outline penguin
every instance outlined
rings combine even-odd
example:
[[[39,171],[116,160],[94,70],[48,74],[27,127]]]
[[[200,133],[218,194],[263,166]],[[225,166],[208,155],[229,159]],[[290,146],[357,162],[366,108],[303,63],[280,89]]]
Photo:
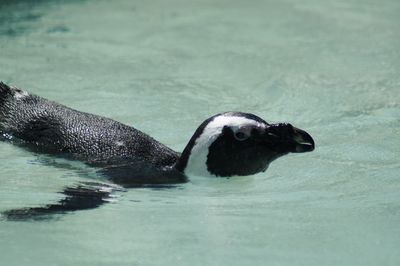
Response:
[[[0,136],[3,141],[8,141],[38,153],[43,153],[83,162],[90,166],[96,167],[113,182],[126,187],[144,184],[170,184],[187,182],[189,176],[224,177],[252,175],[266,170],[271,162],[280,157],[289,153],[300,153],[312,151],[315,147],[313,138],[305,131],[286,123],[271,124],[253,114],[240,112],[226,112],[214,115],[201,123],[181,153],[175,151],[135,128],[105,117],[78,111],[20,89],[0,82]]]

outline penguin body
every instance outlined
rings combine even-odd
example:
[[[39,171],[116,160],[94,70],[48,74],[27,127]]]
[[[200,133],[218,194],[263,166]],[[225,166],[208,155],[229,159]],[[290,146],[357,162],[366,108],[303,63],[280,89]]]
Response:
[[[271,124],[252,114],[237,112],[227,112],[210,117],[200,125],[181,154],[167,147],[141,131],[111,119],[78,111],[0,82],[0,135],[3,139],[19,144],[36,152],[50,154],[84,162],[92,166],[100,167],[103,173],[116,183],[128,186],[132,184],[160,184],[185,182],[187,177],[191,175],[226,177],[236,175],[250,175],[266,170],[271,161],[290,152],[306,152],[314,149],[314,142],[309,134],[288,124]]]

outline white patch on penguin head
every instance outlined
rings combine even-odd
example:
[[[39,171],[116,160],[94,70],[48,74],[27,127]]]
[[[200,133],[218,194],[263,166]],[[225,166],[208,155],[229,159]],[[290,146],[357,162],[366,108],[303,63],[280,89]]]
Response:
[[[216,176],[208,171],[207,160],[209,152],[209,148],[213,143],[221,134],[225,126],[228,127],[233,131],[236,139],[246,138],[251,134],[251,130],[255,128],[264,129],[267,125],[265,122],[259,121],[234,113],[226,113],[214,117],[204,128],[201,134],[197,138],[190,152],[186,167],[184,170],[185,174],[200,176]]]

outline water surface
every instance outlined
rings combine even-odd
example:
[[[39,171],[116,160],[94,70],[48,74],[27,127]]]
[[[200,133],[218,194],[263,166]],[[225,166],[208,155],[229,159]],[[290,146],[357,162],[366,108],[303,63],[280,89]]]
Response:
[[[192,178],[190,183],[166,190],[144,188],[115,193],[115,200],[96,209],[55,216],[48,220],[22,222],[0,221],[0,241],[1,265],[14,265],[400,265],[400,226],[400,137],[400,63],[399,0],[303,1],[285,0],[251,1],[160,1],[97,0],[75,1],[20,1],[0,1],[0,79],[79,110],[106,116],[136,127],[180,152],[199,124],[208,117],[221,111],[236,110],[254,113],[272,122],[287,121],[310,132],[315,138],[317,148],[313,153],[290,155],[275,161],[266,172],[252,177],[224,179]],[[96,178],[81,166],[55,167],[49,160],[6,143],[0,143],[0,210],[48,204],[63,198],[58,192],[67,186]]]

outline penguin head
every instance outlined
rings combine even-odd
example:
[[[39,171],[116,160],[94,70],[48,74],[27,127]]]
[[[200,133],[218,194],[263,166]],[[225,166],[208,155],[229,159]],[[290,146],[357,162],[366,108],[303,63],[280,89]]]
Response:
[[[237,112],[229,112],[216,115],[205,120],[196,131],[185,148],[180,158],[175,166],[176,169],[188,175],[229,177],[230,176],[243,176],[255,174],[266,170],[271,162],[277,158],[289,153],[300,153],[314,150],[314,142],[311,136],[306,132],[291,125],[286,123],[270,124],[257,116],[252,114]]]

